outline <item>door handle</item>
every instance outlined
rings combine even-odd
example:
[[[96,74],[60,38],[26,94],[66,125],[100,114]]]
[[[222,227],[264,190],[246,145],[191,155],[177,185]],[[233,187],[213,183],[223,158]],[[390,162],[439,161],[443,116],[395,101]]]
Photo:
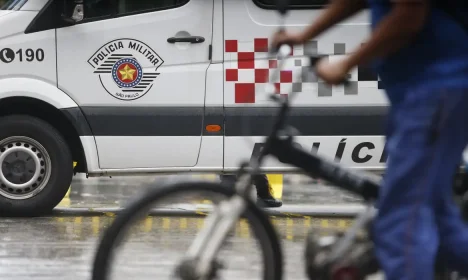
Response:
[[[167,39],[167,42],[170,43],[186,42],[191,43],[201,43],[205,41],[205,38],[200,36],[189,36],[187,37],[172,37]]]

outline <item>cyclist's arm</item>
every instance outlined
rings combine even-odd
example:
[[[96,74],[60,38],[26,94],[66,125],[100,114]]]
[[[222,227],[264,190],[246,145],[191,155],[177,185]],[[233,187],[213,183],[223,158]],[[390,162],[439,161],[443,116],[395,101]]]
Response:
[[[305,42],[319,35],[334,25],[364,9],[367,8],[367,0],[332,0],[328,6],[313,23],[304,30],[300,35],[302,42]]]
[[[413,39],[423,27],[429,12],[429,0],[393,0],[394,5],[391,11],[376,27],[373,32],[369,41],[346,59],[347,68],[350,69],[358,65],[365,64],[376,58],[385,57],[403,47]]]

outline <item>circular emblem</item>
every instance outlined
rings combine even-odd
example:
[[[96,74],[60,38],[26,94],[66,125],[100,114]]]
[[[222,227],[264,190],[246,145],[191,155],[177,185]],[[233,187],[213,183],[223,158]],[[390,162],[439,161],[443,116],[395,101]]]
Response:
[[[98,81],[109,95],[119,100],[130,101],[138,99],[144,96],[153,89],[155,91],[154,87],[156,80],[160,74],[157,70],[164,62],[162,58],[148,45],[138,40],[126,38],[127,39],[117,39],[106,43],[99,49],[88,59],[88,63],[93,69],[94,74],[96,74]],[[3,53],[4,57],[9,57],[9,54]],[[2,57],[2,53],[0,51],[0,61]]]
[[[131,88],[138,85],[142,78],[143,73],[142,68],[135,58],[123,58],[115,63],[112,70],[112,76],[116,84],[122,87],[127,88]]]

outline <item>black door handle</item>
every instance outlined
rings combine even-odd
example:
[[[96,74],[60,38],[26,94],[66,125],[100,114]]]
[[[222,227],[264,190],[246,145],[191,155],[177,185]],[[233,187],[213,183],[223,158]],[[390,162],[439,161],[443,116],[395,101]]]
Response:
[[[205,41],[205,38],[200,36],[189,36],[187,37],[172,37],[167,39],[167,42],[170,43],[184,42],[195,43],[201,43]]]

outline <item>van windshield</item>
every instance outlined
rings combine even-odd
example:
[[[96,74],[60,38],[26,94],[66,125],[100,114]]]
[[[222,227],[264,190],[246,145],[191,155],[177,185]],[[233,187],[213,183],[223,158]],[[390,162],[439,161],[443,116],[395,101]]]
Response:
[[[0,0],[0,10],[18,10],[29,0]]]

